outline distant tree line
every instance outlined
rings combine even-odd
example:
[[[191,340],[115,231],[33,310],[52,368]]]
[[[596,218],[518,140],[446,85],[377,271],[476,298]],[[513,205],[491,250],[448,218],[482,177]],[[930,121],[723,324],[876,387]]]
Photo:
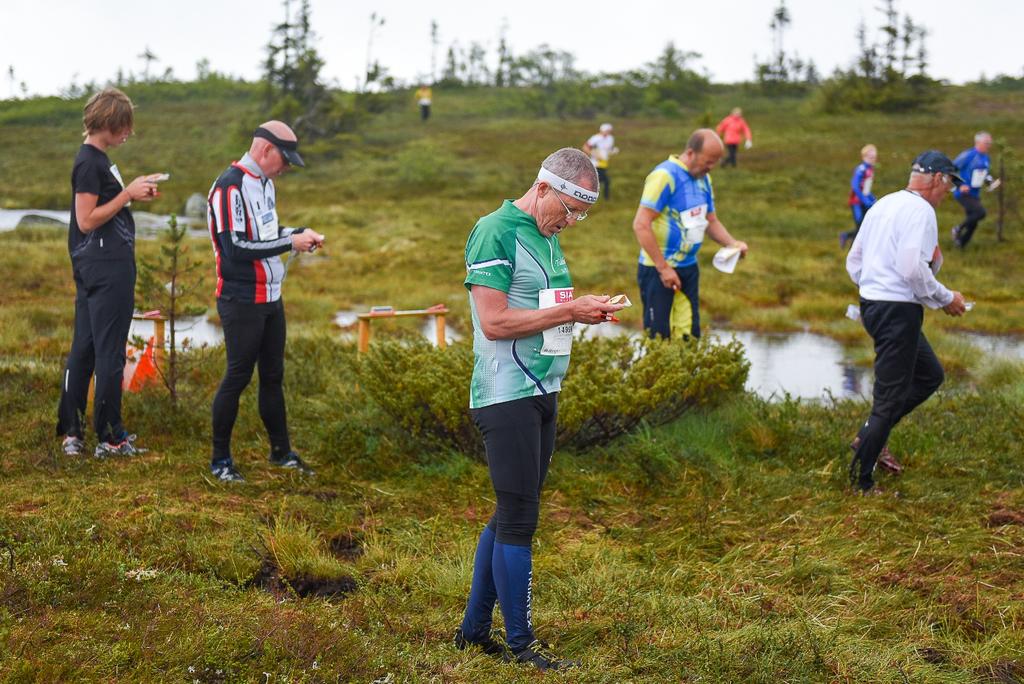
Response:
[[[600,113],[616,116],[650,113],[677,114],[682,107],[700,111],[711,85],[706,71],[699,67],[700,53],[679,49],[670,41],[652,61],[636,69],[595,74],[578,69],[573,53],[544,44],[520,54],[514,53],[502,30],[494,52],[477,41],[464,46],[456,40],[441,51],[440,31],[436,20],[430,24],[430,74],[415,80],[442,89],[494,88],[509,91],[518,109],[542,116],[591,116]],[[863,20],[856,29],[858,51],[848,68],[838,68],[823,81],[814,62],[786,49],[785,38],[793,20],[784,0],[779,0],[768,25],[773,49],[763,62],[755,56],[753,87],[770,96],[814,92],[819,108],[827,112],[850,110],[906,111],[932,102],[939,96],[941,83],[928,75],[927,29],[908,14],[900,15],[895,0],[881,0],[882,23],[872,34]],[[309,0],[282,0],[284,19],[273,27],[266,47],[260,84],[265,114],[287,121],[308,138],[329,136],[356,128],[366,117],[390,109],[408,106],[408,84],[394,78],[373,54],[374,40],[386,24],[384,16],[371,12],[365,69],[355,89],[347,92],[323,79],[324,60],[317,51]],[[138,57],[142,67],[137,71],[120,69],[111,83],[118,86],[176,81],[172,68],[159,69],[159,59],[148,46]],[[213,71],[207,59],[196,63],[197,81],[235,83],[239,80]],[[79,84],[76,77],[60,94],[68,98],[84,97],[100,88],[95,81]],[[1008,89],[1024,88],[1024,78],[1002,75],[978,85]],[[27,86],[17,81],[13,65],[7,70],[11,97],[19,90],[27,96]]]

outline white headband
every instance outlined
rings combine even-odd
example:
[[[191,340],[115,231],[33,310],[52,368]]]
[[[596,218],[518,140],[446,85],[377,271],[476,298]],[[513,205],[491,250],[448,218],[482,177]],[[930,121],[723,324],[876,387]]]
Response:
[[[555,190],[571,196],[588,204],[594,204],[598,198],[598,193],[595,191],[588,190],[561,178],[552,172],[542,167],[541,167],[538,173],[538,181],[542,181],[547,183]]]

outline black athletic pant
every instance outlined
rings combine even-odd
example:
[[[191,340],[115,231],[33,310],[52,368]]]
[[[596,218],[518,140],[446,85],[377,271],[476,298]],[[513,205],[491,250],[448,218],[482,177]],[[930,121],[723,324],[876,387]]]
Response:
[[[870,416],[859,431],[860,445],[851,464],[851,476],[863,490],[873,487],[873,472],[879,453],[887,442],[892,428],[906,415],[932,395],[944,380],[943,370],[936,356],[922,331],[923,307],[917,303],[870,301],[861,299],[861,314],[864,327],[874,340],[875,354],[873,400]],[[854,469],[859,461],[859,472]]]
[[[606,168],[597,167],[596,169],[599,177],[599,185],[603,187],[603,193],[606,200],[610,199],[610,178],[608,175]]]
[[[498,543],[529,547],[539,519],[540,493],[544,483],[554,448],[557,408],[557,392],[544,395],[514,400],[472,410],[472,416],[483,436],[488,466],[497,501],[496,511],[487,525],[495,532]]]
[[[956,241],[961,247],[965,247],[970,241],[980,221],[986,217],[987,213],[982,204],[980,199],[968,194],[963,194],[956,199],[963,207],[965,211],[965,218],[958,228],[957,233]]]
[[[431,105],[425,104],[421,104],[420,107],[421,121],[427,121],[430,115],[430,111]]]
[[[723,168],[730,165],[736,168],[737,162],[737,154],[738,144],[726,144],[727,154],[727,158],[723,161],[721,165]]]
[[[232,463],[230,448],[231,435],[238,412],[240,395],[250,381],[255,367],[259,369],[259,385],[258,400],[260,416],[268,432],[273,455],[285,455],[290,449],[283,385],[286,332],[285,314],[282,300],[260,304],[239,302],[218,298],[217,307],[224,333],[227,362],[226,372],[213,401],[212,412],[213,434],[212,463],[214,467]]]
[[[94,414],[94,429],[99,441],[118,441],[125,431],[121,414],[122,388],[128,336],[134,310],[134,292],[136,277],[135,260],[92,261],[80,260],[72,265],[76,290],[74,330],[72,345],[62,376],[62,390],[58,408],[57,435],[84,437],[84,425],[90,379],[95,372]]]

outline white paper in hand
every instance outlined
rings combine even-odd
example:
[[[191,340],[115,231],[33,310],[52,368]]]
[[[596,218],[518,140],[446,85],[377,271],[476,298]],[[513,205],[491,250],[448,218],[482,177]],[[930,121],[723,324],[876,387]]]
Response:
[[[738,247],[723,247],[713,256],[713,266],[718,270],[724,273],[730,274],[734,272],[741,255],[741,249]]]

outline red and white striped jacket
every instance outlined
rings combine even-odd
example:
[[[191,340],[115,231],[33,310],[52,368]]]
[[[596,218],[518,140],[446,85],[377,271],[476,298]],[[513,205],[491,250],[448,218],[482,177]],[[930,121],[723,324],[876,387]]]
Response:
[[[304,230],[279,226],[276,208],[276,196],[273,181],[264,176],[258,165],[247,154],[239,161],[234,163],[217,178],[208,194],[208,225],[216,262],[217,279],[216,296],[240,302],[261,303],[277,301],[280,297],[285,271],[280,255],[293,249],[290,235]]]

